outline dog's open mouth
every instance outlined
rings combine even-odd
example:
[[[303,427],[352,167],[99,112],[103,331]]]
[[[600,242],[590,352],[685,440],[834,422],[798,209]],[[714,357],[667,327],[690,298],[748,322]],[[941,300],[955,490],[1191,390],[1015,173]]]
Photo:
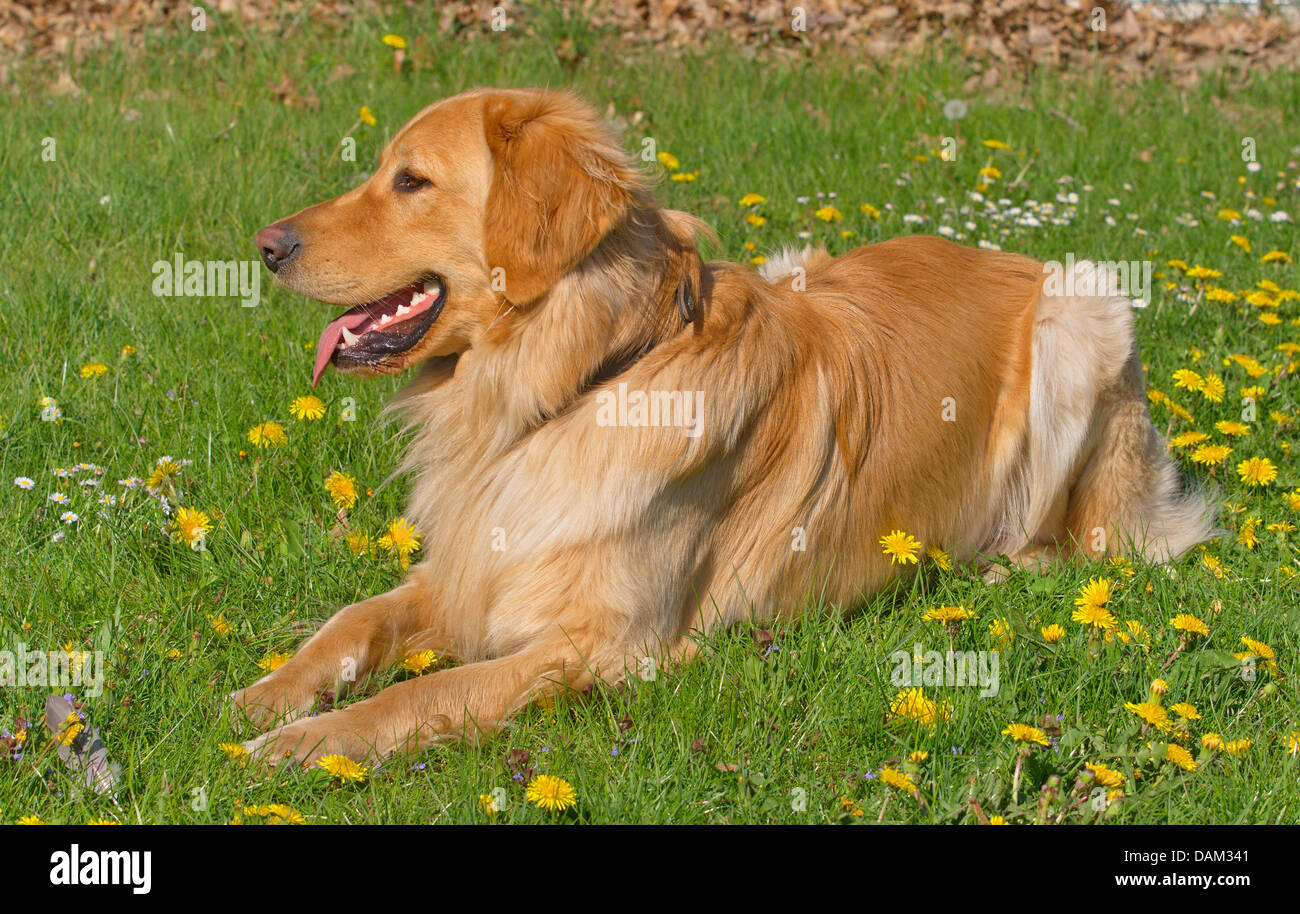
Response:
[[[315,359],[312,382],[315,387],[331,360],[340,367],[359,367],[372,365],[386,358],[409,350],[422,339],[442,311],[445,299],[445,288],[440,278],[434,277],[396,291],[375,302],[350,309],[328,324],[320,336]]]

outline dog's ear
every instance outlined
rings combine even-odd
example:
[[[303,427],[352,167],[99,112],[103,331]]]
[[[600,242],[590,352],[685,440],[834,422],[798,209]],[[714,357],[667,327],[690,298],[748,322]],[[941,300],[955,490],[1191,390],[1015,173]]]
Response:
[[[570,94],[546,91],[531,93],[488,96],[482,112],[486,138],[493,160],[493,179],[487,203],[484,230],[486,254],[493,281],[504,283],[503,296],[513,305],[523,308],[547,292],[557,280],[584,259],[627,213],[643,184],[627,153],[621,149],[594,110]]]

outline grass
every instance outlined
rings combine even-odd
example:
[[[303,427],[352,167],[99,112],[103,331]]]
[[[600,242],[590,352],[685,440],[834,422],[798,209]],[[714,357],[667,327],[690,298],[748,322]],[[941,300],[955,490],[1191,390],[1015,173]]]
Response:
[[[901,70],[825,53],[784,62],[746,59],[722,46],[672,60],[625,50],[575,24],[537,13],[504,35],[436,39],[421,19],[355,23],[336,34],[303,19],[289,42],[238,30],[214,15],[209,32],[157,35],[139,57],[111,50],[75,70],[85,97],[48,96],[38,67],[25,65],[0,143],[0,414],[1,649],[106,649],[108,686],[83,708],[123,770],[115,802],[77,789],[35,725],[20,760],[0,762],[0,823],[35,815],[46,822],[231,822],[244,804],[289,803],[311,822],[487,822],[480,795],[505,797],[497,822],[975,822],[982,813],[1032,822],[1045,795],[1053,822],[1294,822],[1300,796],[1288,735],[1300,727],[1294,659],[1300,647],[1295,534],[1265,529],[1300,517],[1283,496],[1300,483],[1290,451],[1296,425],[1269,416],[1300,413],[1296,365],[1277,345],[1300,338],[1297,299],[1270,307],[1204,301],[1206,288],[1300,287],[1296,264],[1260,264],[1274,248],[1300,259],[1293,222],[1218,219],[1221,208],[1299,215],[1300,78],[1217,72],[1189,91],[1154,78],[1127,89],[1100,73],[1031,73],[990,93],[963,93],[969,73],[959,56],[936,53]],[[401,379],[358,382],[329,372],[318,391],[329,411],[317,422],[291,419],[289,401],[308,392],[311,348],[326,312],[264,281],[260,307],[243,308],[235,298],[158,298],[150,293],[155,260],[252,259],[252,233],[275,218],[353,186],[391,134],[425,103],[475,84],[572,86],[627,120],[630,149],[649,136],[696,180],[663,180],[662,198],[717,225],[724,258],[745,260],[806,233],[834,251],[912,231],[955,230],[1036,256],[1152,260],[1157,274],[1149,307],[1134,312],[1150,383],[1194,414],[1194,425],[1153,404],[1156,425],[1175,434],[1241,418],[1241,387],[1263,385],[1257,417],[1223,464],[1185,470],[1223,488],[1225,537],[1207,546],[1224,570],[1214,575],[1198,550],[1171,569],[1092,565],[986,586],[970,575],[928,567],[845,618],[809,594],[810,615],[796,625],[736,630],[710,639],[692,666],[527,713],[488,746],[433,750],[386,766],[361,785],[333,786],[322,770],[254,779],[218,749],[240,735],[223,716],[221,696],[257,677],[265,654],[289,650],[339,606],[391,588],[401,577],[396,560],[352,556],[321,480],[340,469],[367,487],[347,523],[376,535],[403,510],[403,482],[384,483],[402,447],[377,414]],[[997,649],[996,619],[1015,635],[1001,652],[998,695],[955,686],[924,689],[951,710],[935,727],[890,714],[895,650]],[[109,510],[95,502],[126,476],[148,476],[161,455],[189,460],[171,501],[207,512],[217,524],[199,553],[172,540],[156,501],[135,490]],[[1058,193],[1080,195],[1073,218],[1001,234],[982,217],[968,233],[958,212],[988,164],[1003,174],[984,195],[1055,203]],[[1184,738],[1200,768],[1186,773],[1161,758],[1169,736],[1148,729],[1124,705],[1145,700],[1156,677],[1169,682],[1163,703],[1192,702],[1201,713]],[[1103,576],[1119,584],[1111,610],[1144,626],[1149,643],[1092,638],[1070,615],[1081,586]],[[556,815],[526,805],[521,782],[535,769],[565,778],[577,789],[577,807]],[[1001,731],[1012,721],[1042,727],[1055,744],[1028,753],[1013,796],[1017,748]],[[45,690],[1,688],[0,723],[39,716]],[[1124,795],[1104,810],[1090,799],[1089,761],[1120,771]],[[1173,371],[1214,372],[1227,383],[1222,403],[1174,386]],[[1270,644],[1278,670],[1243,678],[1241,635]],[[1280,474],[1270,486],[1244,487],[1233,468],[1249,456],[1270,457]],[[981,617],[949,631],[920,617],[938,604],[970,606]],[[103,489],[86,490],[52,471],[85,461],[105,467]],[[264,420],[285,426],[287,445],[260,450],[246,436]],[[1211,632],[1182,649],[1172,616],[1195,613]],[[1199,748],[1208,732],[1254,742],[1241,756]],[[887,765],[909,772],[923,801],[885,785],[878,774]],[[384,32],[412,39],[406,71],[396,76]],[[1221,269],[1222,279],[1194,280],[1166,260]],[[319,97],[319,107],[286,107],[270,88]],[[1249,354],[1266,369],[1256,382],[1228,355]],[[1261,519],[1253,549],[1237,542],[1246,517]],[[1241,138],[1254,138],[1262,170],[1246,170]],[[42,422],[40,397],[56,398],[63,420]],[[965,119],[945,119],[944,101],[966,99]],[[956,161],[936,157],[946,134],[958,138]],[[355,163],[335,154],[347,133],[358,143]],[[1068,634],[1050,645],[1039,629],[1054,622]],[[842,216],[826,223],[813,212],[830,202]],[[736,202],[751,191],[767,198],[751,211]],[[374,110],[376,126],[356,125],[362,104]],[[55,139],[56,161],[41,159],[45,137]],[[99,362],[107,372],[83,379],[81,366]],[[46,500],[54,490],[71,496],[66,509]],[[356,421],[339,421],[350,397]]]

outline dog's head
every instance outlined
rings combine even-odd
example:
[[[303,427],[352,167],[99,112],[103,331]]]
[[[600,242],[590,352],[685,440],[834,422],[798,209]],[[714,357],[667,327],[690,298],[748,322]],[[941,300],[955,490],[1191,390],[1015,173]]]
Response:
[[[571,94],[544,90],[475,90],[442,101],[417,114],[388,144],[374,173],[359,187],[265,227],[255,237],[262,258],[283,285],[326,303],[350,308],[326,326],[319,339],[312,381],[316,382],[331,361],[341,370],[360,375],[395,373],[426,358],[460,353],[480,342],[505,313],[533,308],[562,276],[576,267],[627,214],[644,190],[639,173],[594,110]]]

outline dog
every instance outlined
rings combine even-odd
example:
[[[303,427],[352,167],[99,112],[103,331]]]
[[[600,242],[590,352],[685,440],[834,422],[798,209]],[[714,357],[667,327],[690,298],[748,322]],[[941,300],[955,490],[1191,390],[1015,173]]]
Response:
[[[363,185],[262,228],[255,243],[279,284],[345,311],[322,331],[313,370],[368,376],[422,368],[395,401],[412,437],[402,469],[413,475],[407,515],[423,533],[423,556],[396,589],[339,610],[288,662],[230,698],[262,734],[244,745],[259,759],[308,763],[330,753],[368,761],[438,743],[488,739],[530,702],[691,659],[699,635],[747,619],[799,616],[811,593],[850,609],[916,566],[885,554],[880,539],[896,529],[962,563],[1000,555],[1003,570],[1123,554],[1155,562],[1171,561],[1213,533],[1205,494],[1184,487],[1148,412],[1130,302],[1121,295],[1051,293],[1037,260],[923,236],[896,237],[833,258],[823,249],[786,250],[759,270],[700,257],[712,230],[692,216],[660,207],[646,177],[594,109],[570,92],[476,88],[425,108],[398,132]],[[341,693],[369,673],[426,648],[459,664],[398,683],[336,710],[308,717],[319,692]],[[1105,290],[1098,266],[1075,264],[1076,278]]]

